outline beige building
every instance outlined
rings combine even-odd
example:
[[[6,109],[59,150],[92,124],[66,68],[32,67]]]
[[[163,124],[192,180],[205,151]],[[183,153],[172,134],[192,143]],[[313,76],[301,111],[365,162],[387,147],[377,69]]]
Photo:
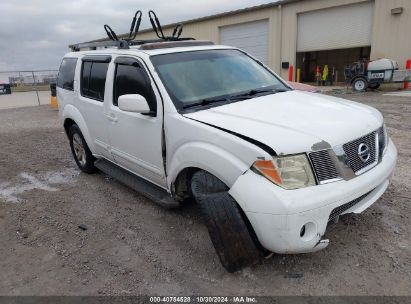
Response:
[[[184,21],[184,30],[182,36],[210,40],[218,44],[230,45],[238,47],[258,58],[284,77],[288,77],[288,65],[301,69],[301,75],[302,81],[314,81],[314,67],[327,65],[336,72],[339,81],[343,81],[343,70],[345,65],[364,57],[372,60],[380,58],[388,58],[396,60],[403,69],[407,59],[411,59],[411,0],[284,0],[271,3],[210,16]],[[150,39],[156,37],[151,29],[141,31],[138,35],[138,39]],[[165,34],[171,35],[172,30],[176,24],[170,24],[163,27]]]

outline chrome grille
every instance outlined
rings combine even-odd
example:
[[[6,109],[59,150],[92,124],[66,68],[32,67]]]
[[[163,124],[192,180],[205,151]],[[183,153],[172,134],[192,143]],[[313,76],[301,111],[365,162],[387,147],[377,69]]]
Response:
[[[337,207],[335,209],[334,208],[330,214],[328,222],[332,221],[340,215],[355,205],[361,201],[373,191],[374,189],[357,198],[347,203]]]
[[[377,161],[376,132],[372,132],[372,133],[343,145],[343,149],[347,157],[350,166],[355,173]],[[358,149],[360,144],[365,143],[370,149],[370,157],[367,161],[363,162],[358,155]]]
[[[335,146],[331,149],[329,149],[308,153],[309,158],[318,183],[318,184],[322,184],[343,179],[348,180],[362,173],[371,168],[381,161],[382,155],[387,143],[386,138],[385,126],[383,126],[378,129],[358,139],[354,140],[342,145]],[[364,148],[368,147],[369,151],[369,159],[365,160],[366,153],[360,155],[359,151],[364,152]]]
[[[334,163],[331,158],[329,154],[328,150],[323,150],[309,153],[309,157],[313,166],[318,182],[321,183],[329,180],[333,180],[339,178],[339,175]]]

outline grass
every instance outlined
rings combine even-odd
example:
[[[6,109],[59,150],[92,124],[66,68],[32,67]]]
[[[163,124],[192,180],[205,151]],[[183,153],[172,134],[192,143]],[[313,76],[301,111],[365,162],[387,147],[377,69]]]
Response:
[[[50,91],[50,86],[48,85],[37,85],[35,86],[23,86],[11,87],[12,92],[24,92],[39,91]]]

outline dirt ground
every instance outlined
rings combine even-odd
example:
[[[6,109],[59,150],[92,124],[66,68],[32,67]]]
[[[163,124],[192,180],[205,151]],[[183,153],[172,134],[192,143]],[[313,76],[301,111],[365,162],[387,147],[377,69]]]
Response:
[[[0,110],[0,295],[240,295],[411,295],[411,180],[411,97],[384,96],[381,92],[370,92],[365,94],[343,94],[339,96],[373,105],[384,113],[389,132],[399,151],[397,170],[388,191],[370,208],[362,214],[345,216],[336,224],[330,226],[326,235],[331,241],[327,249],[316,253],[297,255],[276,255],[260,264],[230,275],[223,269],[219,262],[195,204],[189,204],[181,209],[173,211],[165,210],[104,174],[87,175],[79,172],[71,156],[67,139],[57,119],[57,113],[48,106]],[[80,229],[78,225],[85,225],[87,230]]]

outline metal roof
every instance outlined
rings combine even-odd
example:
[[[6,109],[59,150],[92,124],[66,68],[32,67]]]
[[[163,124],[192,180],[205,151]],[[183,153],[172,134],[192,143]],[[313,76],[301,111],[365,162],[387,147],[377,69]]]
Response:
[[[161,26],[165,29],[175,26],[180,23],[187,24],[204,21],[237,14],[244,13],[277,6],[295,2],[304,1],[302,0],[280,0],[276,1],[263,4],[249,7],[235,10],[206,16],[177,22],[168,24]],[[143,33],[151,32],[153,28],[149,27],[138,32]],[[109,39],[106,38],[103,38],[95,40],[89,41],[84,43],[105,41]],[[121,39],[128,36],[128,34],[121,34],[117,36]],[[69,47],[73,47],[70,44]]]

